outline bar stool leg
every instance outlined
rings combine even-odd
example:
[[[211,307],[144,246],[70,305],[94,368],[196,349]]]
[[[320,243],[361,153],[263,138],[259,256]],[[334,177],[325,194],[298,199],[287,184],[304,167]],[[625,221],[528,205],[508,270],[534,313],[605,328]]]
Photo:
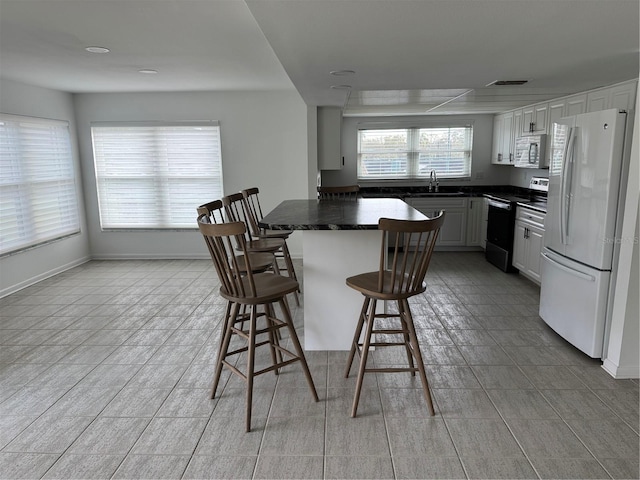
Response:
[[[279,330],[268,330],[269,343],[270,351],[273,365],[275,365],[282,362],[282,354],[279,349],[274,347],[279,346]],[[272,304],[267,304],[264,306],[267,325],[270,328],[275,326],[276,324],[274,320],[275,316],[275,312]],[[279,369],[275,368],[274,371],[274,375],[279,375]]]
[[[430,415],[434,417],[435,413],[428,382],[420,349],[411,312],[409,308],[408,302],[406,299],[402,301],[404,303],[403,307],[407,314],[407,325],[409,329],[409,335],[413,352],[417,365],[425,397],[428,407]]]
[[[362,330],[367,313],[367,309],[369,305],[370,301],[370,297],[365,297],[358,321],[355,331],[353,339],[351,348],[348,359],[345,374],[345,378],[349,377],[350,370],[358,347]]]
[[[290,337],[295,349],[297,355],[301,363],[308,384],[313,395],[315,402],[319,401],[319,399],[303,350],[299,341],[297,334],[293,325],[293,320],[287,303],[285,298],[279,299],[279,304],[282,310],[283,316],[290,334]]]
[[[252,399],[255,361],[256,326],[257,318],[257,305],[252,305],[251,308],[250,322],[249,337],[247,354],[247,363],[246,380],[247,384],[246,401],[246,432],[250,432],[251,428]]]
[[[237,317],[240,306],[238,303],[229,302],[227,309],[228,314],[225,317],[225,322],[223,327],[222,340],[218,353],[218,357],[216,361],[216,368],[214,380],[211,393],[211,399],[215,398],[216,391],[218,386],[223,365],[223,361],[227,353],[231,337],[232,331],[231,329]]]
[[[367,362],[372,333],[374,326],[377,299],[372,299],[370,303],[368,318],[361,354],[360,362],[353,405],[352,406],[351,417],[355,417],[356,415],[362,386]]]
[[[402,300],[398,300],[397,303],[398,304],[399,316],[402,326],[404,333],[403,333],[408,364],[411,369],[411,376],[415,376],[414,363],[413,356],[411,350],[409,331],[408,327],[407,314],[403,304]],[[410,316],[410,310],[408,314]]]

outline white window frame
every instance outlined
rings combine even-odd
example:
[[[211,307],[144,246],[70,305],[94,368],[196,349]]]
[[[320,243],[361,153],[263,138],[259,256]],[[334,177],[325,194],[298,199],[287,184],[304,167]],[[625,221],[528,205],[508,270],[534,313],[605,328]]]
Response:
[[[429,178],[431,169],[427,168],[420,172],[420,155],[429,152],[429,150],[421,150],[419,144],[420,130],[437,129],[465,129],[467,133],[465,149],[461,151],[464,155],[464,164],[462,172],[451,172],[441,166],[433,167],[439,179],[452,179],[467,180],[471,178],[473,141],[473,122],[466,121],[459,124],[430,124],[410,125],[383,123],[365,124],[358,125],[357,140],[357,178],[359,182],[376,181],[411,180]],[[407,135],[407,149],[397,149],[398,154],[406,157],[407,164],[406,169],[406,174],[373,174],[367,175],[362,172],[362,155],[369,153],[378,153],[374,150],[363,151],[361,143],[362,132],[371,131],[385,131],[387,130],[405,130]],[[394,152],[385,150],[385,154]]]
[[[80,223],[75,168],[71,145],[69,126],[67,121],[6,114],[0,114],[0,255],[4,256],[79,233]]]
[[[222,153],[219,121],[197,122],[95,122],[91,126],[101,230],[184,230],[197,229],[197,206],[223,196]]]

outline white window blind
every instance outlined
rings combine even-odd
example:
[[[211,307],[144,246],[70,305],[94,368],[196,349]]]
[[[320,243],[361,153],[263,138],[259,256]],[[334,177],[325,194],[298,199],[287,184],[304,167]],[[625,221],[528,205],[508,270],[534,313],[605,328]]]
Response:
[[[359,180],[386,179],[412,179],[429,177],[431,170],[435,170],[439,178],[462,178],[471,176],[473,129],[471,125],[452,127],[364,129],[358,130],[358,154],[357,175]]]
[[[217,122],[183,124],[92,124],[92,135],[101,225],[103,229],[133,229],[196,228],[196,208],[200,205],[222,196],[223,187],[220,130]]]
[[[69,126],[67,122],[55,120],[0,114],[0,254],[5,254],[79,232],[79,219],[74,168],[70,142]]]

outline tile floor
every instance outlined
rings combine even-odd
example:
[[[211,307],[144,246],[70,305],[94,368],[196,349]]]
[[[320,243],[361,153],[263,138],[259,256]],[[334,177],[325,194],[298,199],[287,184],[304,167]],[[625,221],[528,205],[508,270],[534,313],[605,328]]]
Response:
[[[485,262],[480,253],[436,253],[430,271],[428,292],[412,304],[438,414],[430,418],[417,383],[407,374],[372,374],[366,379],[358,419],[348,417],[355,380],[342,378],[346,352],[308,352],[308,358],[321,401],[313,402],[298,364],[287,367],[279,377],[268,373],[257,380],[253,411],[254,432],[244,433],[244,392],[241,380],[225,375],[221,395],[211,401],[209,393],[223,303],[217,295],[211,261],[92,261],[0,300],[0,478],[563,478],[639,478],[639,388],[637,380],[614,380],[599,366],[556,336],[537,316],[538,288],[522,277],[504,274]],[[384,348],[371,355],[376,364],[395,364],[403,360],[402,352]],[[302,334],[302,309],[293,307]]]

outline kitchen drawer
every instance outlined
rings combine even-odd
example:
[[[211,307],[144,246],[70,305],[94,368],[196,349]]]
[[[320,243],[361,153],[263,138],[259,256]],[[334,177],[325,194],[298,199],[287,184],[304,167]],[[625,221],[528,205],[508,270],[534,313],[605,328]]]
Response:
[[[524,207],[518,206],[516,212],[516,220],[520,220],[527,223],[535,225],[541,228],[544,228],[544,220],[546,215],[544,213]]]

